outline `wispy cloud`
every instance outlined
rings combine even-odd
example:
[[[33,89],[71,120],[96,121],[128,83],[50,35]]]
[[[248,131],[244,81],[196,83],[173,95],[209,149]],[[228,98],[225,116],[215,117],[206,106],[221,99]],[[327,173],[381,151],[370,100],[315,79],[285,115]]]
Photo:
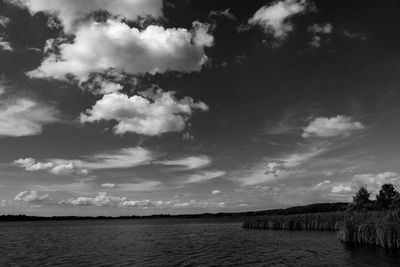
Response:
[[[310,7],[308,0],[284,0],[282,1],[274,2],[270,5],[261,7],[247,22],[251,25],[258,25],[262,27],[267,34],[271,34],[277,39],[283,39],[294,29],[293,25],[289,20],[292,16],[306,12]]]
[[[141,147],[134,147],[132,148],[126,148],[106,153],[95,154],[91,156],[85,157],[82,159],[74,159],[70,160],[64,159],[52,159],[41,162],[31,158],[24,158],[13,161],[13,164],[25,169],[27,171],[36,171],[45,170],[56,175],[68,175],[75,174],[86,175],[89,170],[111,169],[122,168],[128,168],[149,163],[152,159],[152,154],[147,150]]]
[[[199,183],[214,179],[220,177],[224,176],[227,173],[224,171],[207,171],[197,174],[193,174],[186,177],[184,177],[186,178],[178,183],[182,184],[186,184]]]
[[[228,9],[222,10],[216,10],[210,11],[209,15],[210,17],[219,16],[225,17],[232,20],[236,20],[237,19],[235,15],[233,14],[229,8]]]
[[[31,98],[18,96],[10,92],[9,88],[5,85],[3,81],[0,81],[0,137],[16,137],[36,135],[40,134],[42,132],[42,128],[44,124],[55,122],[58,120],[57,116],[58,112],[53,107],[39,102]]]
[[[207,156],[203,155],[198,155],[200,156],[190,156],[178,159],[172,160],[167,160],[155,162],[156,164],[160,164],[168,166],[177,167],[178,167],[178,170],[190,170],[202,168],[208,166],[211,162],[211,158]]]
[[[337,115],[339,116],[329,118],[325,117],[319,117],[312,120],[307,127],[305,127],[302,135],[304,138],[315,137],[331,137],[342,136],[347,137],[353,133],[357,131],[362,130],[366,127],[360,122],[354,121],[351,117],[342,115]]]
[[[302,138],[301,142],[298,142],[294,151],[285,153],[280,156],[274,157],[267,157],[261,162],[256,164],[250,169],[243,171],[239,171],[239,178],[234,178],[245,186],[251,186],[284,178],[300,176],[298,172],[303,172],[302,167],[307,163],[319,156],[327,152],[350,143],[349,137],[356,132],[366,128],[361,122],[354,121],[351,117],[340,115],[331,118],[323,117],[318,117],[310,121],[306,127],[303,127],[303,133],[297,138]],[[296,132],[300,135],[299,131]]]
[[[41,204],[49,200],[50,200],[50,196],[47,194],[39,195],[37,191],[25,191],[21,192],[15,196],[14,201],[21,202],[32,203],[37,204]]]

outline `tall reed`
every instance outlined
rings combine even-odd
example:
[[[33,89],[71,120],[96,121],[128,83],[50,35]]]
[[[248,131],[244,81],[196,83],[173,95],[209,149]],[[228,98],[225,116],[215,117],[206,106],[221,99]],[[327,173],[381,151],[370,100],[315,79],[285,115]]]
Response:
[[[349,213],[341,224],[337,233],[337,237],[342,241],[345,242],[362,244],[375,245],[385,248],[400,248],[400,210],[394,211],[374,211],[362,213]]]
[[[339,226],[339,223],[343,221],[345,216],[343,212],[331,212],[329,213],[298,214],[294,215],[280,215],[270,216],[256,217],[252,219],[248,220],[243,223],[243,228],[258,229],[273,229],[296,230],[316,230],[331,231],[338,230]]]
[[[255,217],[244,222],[242,228],[257,229],[271,229],[294,230],[310,230],[337,231],[337,237],[343,242],[363,244],[374,245],[386,248],[400,248],[400,209],[398,210],[375,211],[359,212],[353,211],[305,214],[265,216]]]

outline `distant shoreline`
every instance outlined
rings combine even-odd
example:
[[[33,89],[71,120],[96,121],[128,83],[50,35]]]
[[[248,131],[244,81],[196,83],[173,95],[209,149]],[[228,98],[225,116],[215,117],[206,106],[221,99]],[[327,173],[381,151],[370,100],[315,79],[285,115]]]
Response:
[[[163,214],[140,216],[139,215],[119,216],[32,216],[23,214],[19,215],[0,215],[0,221],[48,221],[71,220],[107,220],[130,219],[146,219],[169,218],[238,218],[259,216],[284,215],[326,212],[341,211],[346,209],[349,203],[316,203],[308,205],[292,207],[284,209],[276,209],[255,211],[224,213],[213,213],[191,214],[181,214],[179,215]]]

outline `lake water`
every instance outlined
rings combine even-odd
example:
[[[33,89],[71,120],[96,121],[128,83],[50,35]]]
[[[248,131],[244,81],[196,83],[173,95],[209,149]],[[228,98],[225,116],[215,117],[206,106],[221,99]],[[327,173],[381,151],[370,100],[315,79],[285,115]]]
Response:
[[[0,222],[0,266],[139,266],[399,266],[400,258],[399,253],[373,248],[351,247],[338,241],[333,232],[255,230],[241,229],[241,222],[231,222],[212,220],[174,219],[153,219],[149,220],[77,221],[10,222]]]

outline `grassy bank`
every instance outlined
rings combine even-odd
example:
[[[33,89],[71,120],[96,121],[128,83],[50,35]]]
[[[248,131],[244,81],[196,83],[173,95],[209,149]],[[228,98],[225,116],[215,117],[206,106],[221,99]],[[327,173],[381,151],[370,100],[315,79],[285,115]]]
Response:
[[[353,211],[307,214],[268,216],[256,217],[248,220],[243,223],[243,228],[256,229],[270,229],[293,230],[309,230],[332,231],[337,231],[337,237],[344,242],[372,245],[376,245],[385,248],[400,248],[400,209],[393,211],[375,211],[359,212]]]

